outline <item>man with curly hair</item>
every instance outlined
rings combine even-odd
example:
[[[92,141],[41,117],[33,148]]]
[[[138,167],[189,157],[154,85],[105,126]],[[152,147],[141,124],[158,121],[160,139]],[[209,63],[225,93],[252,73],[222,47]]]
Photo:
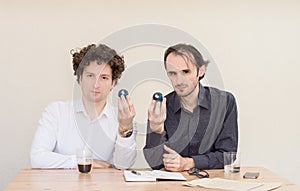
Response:
[[[119,56],[116,51],[105,45],[101,44],[97,45],[93,44],[85,47],[78,51],[71,51],[73,58],[73,69],[82,93],[81,99],[77,99],[65,102],[56,102],[49,105],[45,110],[39,122],[37,130],[31,148],[31,166],[34,168],[75,168],[77,164],[76,159],[76,149],[86,147],[93,152],[94,160],[93,165],[96,167],[106,168],[112,166],[121,169],[126,169],[130,167],[134,164],[136,157],[135,129],[133,121],[135,114],[135,109],[129,96],[122,96],[118,98],[118,110],[107,102],[107,98],[110,92],[117,82],[125,68],[123,57]]]

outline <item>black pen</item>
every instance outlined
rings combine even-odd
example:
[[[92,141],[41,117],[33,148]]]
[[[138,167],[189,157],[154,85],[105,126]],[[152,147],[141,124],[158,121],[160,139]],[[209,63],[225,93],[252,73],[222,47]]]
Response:
[[[133,170],[130,172],[136,175],[140,175],[142,174],[134,170]]]

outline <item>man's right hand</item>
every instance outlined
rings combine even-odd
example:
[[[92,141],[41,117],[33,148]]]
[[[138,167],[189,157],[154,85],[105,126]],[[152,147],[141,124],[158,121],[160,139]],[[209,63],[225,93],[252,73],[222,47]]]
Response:
[[[93,168],[112,168],[112,164],[106,161],[100,160],[95,160],[94,158],[93,163]]]
[[[165,99],[164,97],[162,102],[153,100],[152,101],[148,110],[148,118],[150,125],[151,130],[156,133],[161,134],[163,133],[164,129],[164,122],[166,119],[166,97]]]

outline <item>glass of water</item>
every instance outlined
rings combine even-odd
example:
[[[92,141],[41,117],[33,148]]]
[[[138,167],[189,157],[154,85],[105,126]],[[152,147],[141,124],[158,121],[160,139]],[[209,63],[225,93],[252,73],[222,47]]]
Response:
[[[225,152],[223,153],[224,161],[224,172],[227,173],[236,173],[240,172],[240,166],[241,162],[240,157],[240,153],[234,152]]]

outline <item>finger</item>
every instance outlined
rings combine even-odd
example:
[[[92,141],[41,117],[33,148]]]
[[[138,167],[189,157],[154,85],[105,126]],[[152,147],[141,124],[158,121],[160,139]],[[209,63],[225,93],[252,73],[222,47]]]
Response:
[[[121,112],[123,111],[123,107],[120,96],[118,99],[118,111]]]
[[[176,163],[167,163],[165,164],[164,165],[164,166],[170,169],[170,168],[177,169],[178,169],[179,165]]]
[[[98,160],[94,160],[94,165],[93,163],[94,168],[108,168],[112,167],[112,164],[106,161]]]
[[[170,154],[163,154],[163,161],[165,162],[169,162],[174,159],[173,158]]]
[[[133,103],[130,96],[127,96],[127,102],[129,106],[129,109],[132,115],[135,116],[136,113],[135,112],[134,104]]]
[[[176,158],[176,154],[171,153],[173,154],[168,153],[164,153],[166,154],[163,154],[163,158],[169,159],[173,159]]]
[[[124,110],[127,110],[128,108],[127,98],[125,96],[121,96],[121,102]]]
[[[124,113],[130,113],[129,104],[128,106],[127,97],[126,99],[123,95],[119,98],[121,99],[122,108]]]
[[[171,154],[178,154],[178,153],[165,145],[164,146],[164,150]]]
[[[166,170],[176,172],[174,171],[179,171],[178,166],[179,165],[173,164],[164,164],[164,166]]]
[[[157,101],[156,101],[155,105],[154,112],[156,115],[160,115],[161,113],[161,102]]]
[[[162,104],[161,107],[161,113],[164,117],[165,119],[166,117],[166,98],[163,98]]]
[[[155,105],[155,101],[153,100],[152,100],[149,107],[148,112],[150,115],[150,117],[153,113]]]
[[[164,154],[163,159],[164,160],[167,162],[171,163],[175,163],[179,160],[177,160],[179,155],[177,154]]]

